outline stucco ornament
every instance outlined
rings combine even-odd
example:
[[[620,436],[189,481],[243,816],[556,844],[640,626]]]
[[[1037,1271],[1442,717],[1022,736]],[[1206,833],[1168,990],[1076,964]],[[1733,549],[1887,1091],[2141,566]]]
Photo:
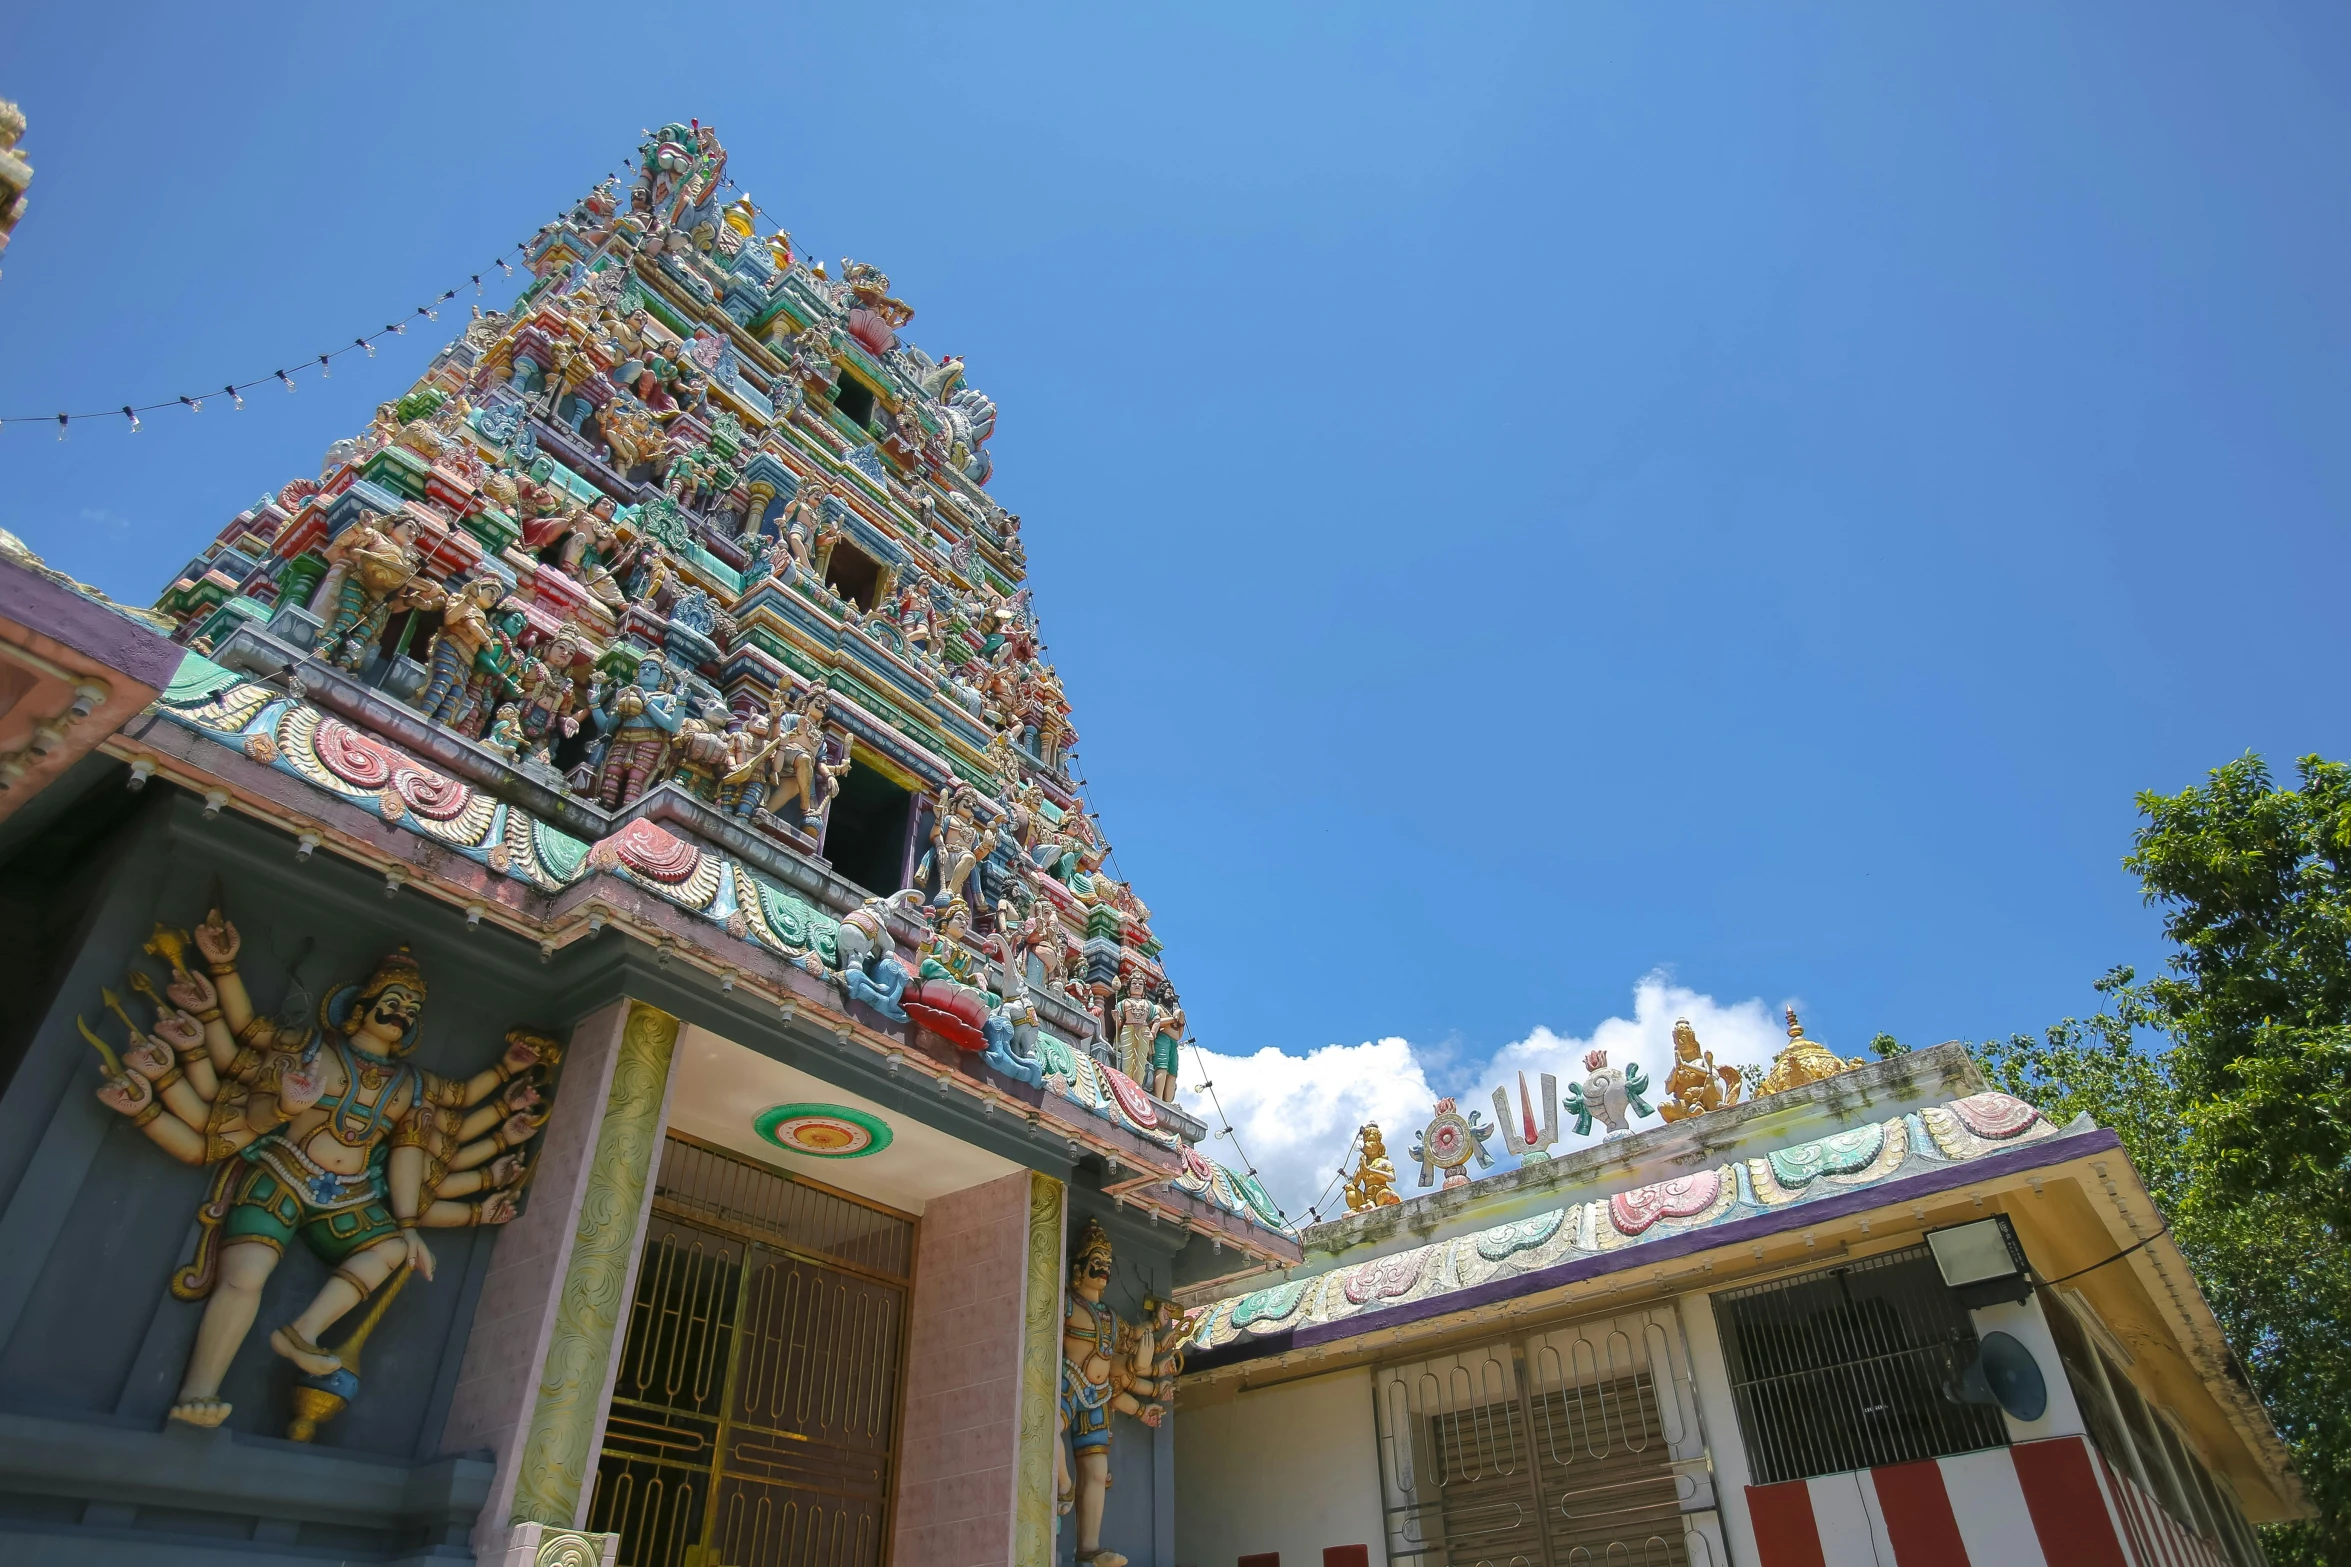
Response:
[[[1067,1439],[1067,1452],[1056,1442],[1056,1506],[1061,1513],[1076,1512],[1077,1534],[1075,1561],[1083,1567],[1126,1567],[1127,1556],[1101,1546],[1100,1530],[1108,1485],[1112,1412],[1130,1415],[1156,1429],[1182,1369],[1187,1323],[1171,1303],[1145,1297],[1146,1321],[1124,1326],[1100,1298],[1111,1276],[1112,1245],[1098,1222],[1089,1218],[1074,1247],[1063,1326],[1059,1430]]]
[[[1452,1097],[1437,1100],[1431,1121],[1418,1135],[1409,1155],[1421,1165],[1420,1186],[1432,1185],[1437,1169],[1445,1171],[1444,1186],[1449,1188],[1467,1183],[1470,1178],[1463,1169],[1474,1156],[1481,1168],[1492,1166],[1493,1159],[1484,1146],[1496,1129],[1484,1123],[1476,1109],[1463,1116]]]
[[[1789,1043],[1774,1059],[1770,1072],[1756,1090],[1757,1097],[1777,1093],[1836,1075],[1866,1065],[1862,1058],[1839,1059],[1825,1046],[1804,1036],[1802,1026],[1793,1008],[1785,1011]]]
[[[1396,1170],[1386,1151],[1382,1132],[1376,1122],[1366,1124],[1359,1133],[1362,1151],[1357,1168],[1348,1178],[1344,1191],[1349,1213],[1362,1212],[1377,1206],[1400,1205],[1403,1199],[1395,1192]]]
[[[171,970],[160,994],[147,975],[134,971],[130,986],[156,1005],[152,1032],[143,1034],[110,991],[106,999],[129,1031],[129,1046],[118,1055],[83,1024],[106,1069],[97,1096],[176,1160],[216,1169],[201,1210],[195,1258],[172,1282],[176,1297],[208,1301],[170,1418],[196,1426],[218,1426],[232,1411],[217,1395],[285,1247],[298,1239],[333,1270],[306,1308],[268,1333],[269,1346],[314,1384],[348,1399],[357,1382],[341,1355],[320,1345],[326,1330],[399,1274],[433,1278],[435,1261],[419,1230],[505,1223],[515,1215],[527,1144],[547,1118],[541,1075],[561,1058],[557,1041],[518,1027],[494,1063],[466,1080],[442,1079],[409,1063],[427,994],[421,969],[405,946],[384,957],[370,976],[334,986],[315,1010],[297,978],[276,1018],[259,1014],[238,971],[239,933],[216,906],[191,935],[160,927],[145,948]]]
[[[1588,1137],[1595,1119],[1605,1126],[1609,1137],[1625,1135],[1630,1129],[1630,1119],[1653,1114],[1645,1097],[1649,1084],[1638,1062],[1620,1069],[1609,1067],[1605,1049],[1593,1049],[1582,1058],[1588,1075],[1583,1084],[1570,1084],[1565,1097],[1565,1107],[1575,1118],[1575,1134]]]
[[[1676,1061],[1663,1085],[1669,1100],[1657,1106],[1659,1115],[1668,1123],[1738,1104],[1743,1090],[1743,1075],[1737,1067],[1716,1064],[1710,1051],[1703,1049],[1688,1019],[1676,1019],[1673,1035]]]

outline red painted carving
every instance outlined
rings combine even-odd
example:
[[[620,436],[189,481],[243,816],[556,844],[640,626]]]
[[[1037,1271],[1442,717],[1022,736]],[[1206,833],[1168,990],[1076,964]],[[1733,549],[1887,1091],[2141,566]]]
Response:
[[[2024,1101],[1999,1092],[1984,1092],[1954,1101],[1950,1107],[1967,1128],[1981,1138],[2002,1140],[2014,1137],[2027,1130],[2038,1117],[2037,1111]]]
[[[1626,1236],[1638,1236],[1662,1218],[1683,1218],[1702,1213],[1715,1204],[1720,1192],[1720,1172],[1709,1170],[1616,1194],[1610,1200],[1611,1217],[1617,1229]]]
[[[691,845],[650,822],[640,819],[628,824],[618,833],[605,841],[621,863],[634,873],[665,883],[681,882],[694,874],[700,863],[699,853]]]
[[[391,779],[395,766],[407,764],[405,758],[331,717],[322,720],[314,734],[313,748],[321,763],[337,777],[356,788],[371,789],[384,787]]]

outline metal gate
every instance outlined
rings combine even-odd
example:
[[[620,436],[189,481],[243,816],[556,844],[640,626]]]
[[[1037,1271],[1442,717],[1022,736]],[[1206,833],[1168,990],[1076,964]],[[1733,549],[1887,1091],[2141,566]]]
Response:
[[[1670,1303],[1374,1370],[1375,1415],[1390,1561],[1410,1567],[1722,1567],[1709,1458],[1677,1309]]]
[[[754,1165],[673,1133],[665,1149],[589,1515],[588,1529],[620,1533],[620,1567],[877,1567],[886,1555],[914,1224],[905,1216]]]

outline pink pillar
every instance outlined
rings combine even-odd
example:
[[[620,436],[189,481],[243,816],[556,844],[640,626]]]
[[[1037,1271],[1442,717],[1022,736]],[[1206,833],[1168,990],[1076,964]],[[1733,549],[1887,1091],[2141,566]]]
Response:
[[[892,1560],[927,1567],[1005,1567],[1014,1560],[1024,1326],[1032,1177],[1024,1171],[929,1201],[919,1225],[910,1327]]]

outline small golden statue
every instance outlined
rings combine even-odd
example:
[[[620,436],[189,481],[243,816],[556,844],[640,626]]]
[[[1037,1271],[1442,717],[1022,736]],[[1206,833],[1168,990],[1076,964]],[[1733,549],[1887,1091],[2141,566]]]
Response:
[[[1743,1088],[1743,1075],[1737,1067],[1716,1064],[1711,1052],[1703,1049],[1688,1019],[1676,1019],[1673,1035],[1676,1063],[1664,1084],[1669,1101],[1659,1104],[1659,1115],[1669,1123],[1738,1104]]]
[[[1830,1077],[1868,1064],[1861,1058],[1840,1059],[1822,1044],[1806,1038],[1795,1011],[1791,1007],[1785,1011],[1789,1044],[1775,1057],[1771,1070],[1757,1090],[1757,1097],[1778,1093]]]
[[[1357,1169],[1348,1176],[1344,1191],[1349,1213],[1362,1212],[1378,1206],[1401,1205],[1402,1199],[1395,1191],[1396,1171],[1387,1153],[1380,1127],[1375,1122],[1366,1124],[1360,1132],[1362,1154]]]
[[[527,1143],[547,1118],[538,1076],[561,1057],[557,1042],[518,1027],[495,1063],[465,1080],[443,1079],[405,1060],[416,1041],[427,987],[405,946],[386,956],[367,979],[334,986],[311,1019],[308,995],[296,984],[279,1018],[258,1013],[237,970],[240,936],[216,906],[190,936],[160,927],[145,948],[173,973],[160,997],[144,974],[133,974],[133,988],[157,1005],[151,1034],[141,1034],[111,990],[104,997],[131,1034],[119,1056],[84,1023],[81,1030],[99,1052],[107,1075],[97,1097],[183,1164],[215,1167],[194,1258],[171,1282],[176,1298],[208,1301],[170,1418],[195,1426],[218,1426],[231,1412],[217,1394],[284,1250],[298,1240],[333,1269],[311,1303],[267,1335],[271,1349],[315,1380],[348,1370],[345,1360],[319,1344],[329,1326],[407,1270],[431,1280],[435,1263],[420,1230],[505,1223],[514,1216]]]

